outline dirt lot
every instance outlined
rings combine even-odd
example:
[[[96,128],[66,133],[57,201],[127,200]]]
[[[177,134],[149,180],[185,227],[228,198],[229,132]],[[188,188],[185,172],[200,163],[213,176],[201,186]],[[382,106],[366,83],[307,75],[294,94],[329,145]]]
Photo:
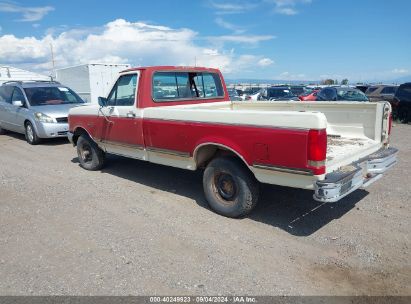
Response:
[[[381,295],[411,295],[410,217],[411,125],[396,125],[391,143],[400,149],[400,163],[382,179],[365,190],[359,190],[339,203],[322,205],[312,200],[310,191],[264,185],[260,204],[250,217],[238,220],[228,219],[215,214],[208,209],[202,190],[200,174],[118,157],[110,157],[108,165],[102,172],[88,172],[79,167],[75,150],[66,140],[49,141],[39,146],[31,146],[25,143],[23,136],[10,134],[0,136],[0,295],[128,295],[157,294],[176,295],[215,294],[286,295]]]

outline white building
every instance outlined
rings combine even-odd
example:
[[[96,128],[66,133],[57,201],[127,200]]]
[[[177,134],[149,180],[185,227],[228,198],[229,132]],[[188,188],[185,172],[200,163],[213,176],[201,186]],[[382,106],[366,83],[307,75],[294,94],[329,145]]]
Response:
[[[5,82],[8,81],[25,81],[34,80],[49,81],[52,79],[48,76],[47,76],[17,68],[9,66],[4,66],[0,65],[0,85]]]
[[[56,70],[56,80],[72,89],[85,101],[91,103],[97,103],[99,96],[106,97],[114,82],[118,77],[118,73],[131,67],[129,64],[104,64],[94,63],[92,64],[85,64]]]

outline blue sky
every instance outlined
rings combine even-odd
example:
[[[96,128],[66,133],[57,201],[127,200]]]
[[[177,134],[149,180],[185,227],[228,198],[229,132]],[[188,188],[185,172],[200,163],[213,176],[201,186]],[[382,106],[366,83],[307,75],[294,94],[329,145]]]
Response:
[[[52,44],[56,57],[56,65],[60,67],[88,62],[125,62],[134,65],[181,64],[192,65],[196,64],[219,67],[228,78],[284,79],[299,79],[314,80],[328,78],[347,78],[353,81],[372,81],[391,80],[411,75],[411,1],[405,0],[356,0],[258,0],[254,1],[224,0],[88,1],[0,1],[0,64],[12,65],[46,73],[50,72],[50,44]]]

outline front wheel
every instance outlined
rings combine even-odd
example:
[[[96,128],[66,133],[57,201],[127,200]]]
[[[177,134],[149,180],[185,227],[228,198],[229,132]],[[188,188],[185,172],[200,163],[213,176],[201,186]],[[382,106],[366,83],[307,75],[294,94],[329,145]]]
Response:
[[[104,166],[105,162],[105,154],[89,136],[83,134],[79,138],[77,142],[77,149],[78,157],[81,167],[87,170],[93,171],[100,170]]]
[[[25,125],[25,137],[27,142],[32,145],[36,145],[40,143],[41,141],[41,140],[38,136],[31,122],[27,122]]]
[[[232,157],[219,157],[210,162],[204,172],[203,179],[203,186],[206,198],[211,208],[216,212],[224,216],[235,218],[243,216],[251,212],[257,204],[259,193],[259,185],[250,171],[247,170],[240,160]]]

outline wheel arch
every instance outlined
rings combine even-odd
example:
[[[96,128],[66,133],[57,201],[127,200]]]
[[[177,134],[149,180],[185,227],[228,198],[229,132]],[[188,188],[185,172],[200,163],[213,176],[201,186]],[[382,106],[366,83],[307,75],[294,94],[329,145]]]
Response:
[[[80,127],[76,127],[73,132],[73,141],[74,145],[77,145],[78,138],[82,135],[85,134],[89,137],[95,142],[94,138],[92,137],[88,131],[84,128],[79,126]]]
[[[248,168],[250,167],[247,162],[242,153],[238,152],[238,150],[228,145],[216,142],[205,142],[196,146],[196,147],[193,153],[193,159],[195,163],[197,168],[204,166],[210,162],[214,158],[219,155],[231,155],[237,158]]]

